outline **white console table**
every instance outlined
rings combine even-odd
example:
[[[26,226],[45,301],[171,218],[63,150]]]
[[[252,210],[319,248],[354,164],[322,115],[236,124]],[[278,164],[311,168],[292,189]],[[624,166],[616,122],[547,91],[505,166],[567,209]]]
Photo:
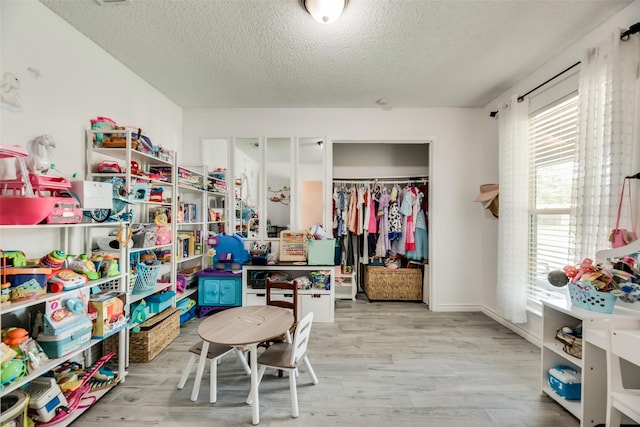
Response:
[[[314,322],[325,323],[334,323],[334,307],[335,287],[334,266],[295,265],[291,263],[282,263],[274,265],[243,265],[242,272],[242,305],[262,305],[266,304],[266,290],[263,288],[254,288],[250,286],[249,280],[251,272],[267,272],[272,273],[279,272],[287,274],[289,281],[303,275],[310,276],[310,272],[317,271],[329,272],[330,276],[330,290],[316,288],[299,290],[298,295],[299,319],[309,312],[314,312]]]

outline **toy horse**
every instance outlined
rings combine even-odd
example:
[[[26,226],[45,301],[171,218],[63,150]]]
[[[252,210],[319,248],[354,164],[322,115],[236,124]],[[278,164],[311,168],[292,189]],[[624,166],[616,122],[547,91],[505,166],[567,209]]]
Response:
[[[39,174],[46,174],[51,167],[51,150],[56,147],[54,140],[51,136],[45,134],[32,139],[28,144],[28,150],[29,154],[26,159],[26,166],[30,173]]]

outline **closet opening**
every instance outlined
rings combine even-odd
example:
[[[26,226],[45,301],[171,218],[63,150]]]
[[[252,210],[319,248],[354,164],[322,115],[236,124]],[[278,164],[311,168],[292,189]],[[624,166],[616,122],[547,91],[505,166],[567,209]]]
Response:
[[[329,185],[327,199],[331,201],[330,221],[324,221],[333,226],[333,233],[338,245],[336,257],[340,259],[341,271],[348,273],[353,271],[359,292],[363,292],[370,301],[421,301],[429,306],[431,291],[429,284],[430,275],[429,208],[433,202],[430,196],[430,168],[432,141],[426,140],[331,140],[331,170],[327,171]]]

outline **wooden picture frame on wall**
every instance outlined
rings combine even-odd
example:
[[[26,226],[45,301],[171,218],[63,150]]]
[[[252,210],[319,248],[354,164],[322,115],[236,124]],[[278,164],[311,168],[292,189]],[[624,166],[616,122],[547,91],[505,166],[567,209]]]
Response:
[[[297,261],[299,262],[307,260],[307,240],[305,231],[285,230],[280,232],[279,259],[281,261]]]

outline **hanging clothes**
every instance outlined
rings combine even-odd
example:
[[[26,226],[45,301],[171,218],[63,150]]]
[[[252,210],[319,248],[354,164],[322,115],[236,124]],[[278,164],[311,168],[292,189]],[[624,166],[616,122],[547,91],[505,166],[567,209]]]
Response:
[[[381,257],[386,257],[387,251],[390,247],[388,235],[388,209],[390,198],[390,196],[387,191],[386,187],[381,187],[379,196],[377,212],[378,222],[378,239],[376,245],[376,256]]]
[[[370,195],[369,200],[369,217],[368,230],[369,234],[377,233],[377,226],[376,203],[376,196],[375,190],[369,192]]]
[[[366,190],[364,186],[357,187],[357,228],[356,233],[358,236],[363,234],[363,225],[364,221],[363,220],[364,214],[363,209],[364,211],[364,195]]]
[[[401,237],[402,235],[402,217],[399,209],[398,198],[398,186],[394,185],[392,189],[389,208],[388,221],[389,226],[388,233],[389,240],[392,241]],[[390,249],[392,245],[390,243],[389,247]]]
[[[357,190],[355,186],[352,186],[349,190],[349,196],[348,219],[348,231],[352,233],[357,233],[357,205],[358,199],[357,194]]]
[[[406,222],[403,233],[404,238],[405,242],[403,254],[407,251],[415,249],[414,230],[415,230],[414,224],[413,209],[415,202],[416,196],[412,188],[408,188],[403,199],[403,203],[400,209],[401,213],[406,216]]]
[[[405,256],[409,259],[420,261],[428,258],[428,236],[426,219],[425,214],[422,208],[422,200],[424,196],[420,191],[417,196],[417,202],[416,204],[417,208],[415,224],[415,250],[407,251]]]

